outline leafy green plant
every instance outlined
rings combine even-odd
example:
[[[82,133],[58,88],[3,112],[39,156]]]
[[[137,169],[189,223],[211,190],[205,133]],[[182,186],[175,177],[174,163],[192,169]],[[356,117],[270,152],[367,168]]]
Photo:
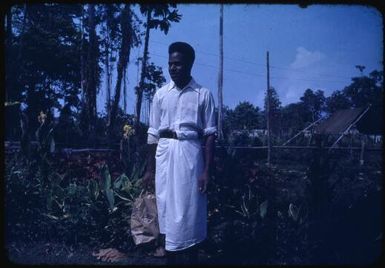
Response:
[[[115,206],[115,200],[114,193],[112,187],[111,176],[109,172],[108,167],[105,163],[101,168],[101,175],[104,183],[103,184],[103,191],[107,198],[109,206],[109,212],[113,212],[117,209]]]
[[[259,214],[261,218],[264,218],[266,216],[268,207],[268,200],[265,200],[264,202],[260,204],[259,209],[260,214],[259,212]]]
[[[295,221],[299,220],[298,219],[299,214],[300,210],[300,206],[299,208],[292,203],[289,204],[288,213],[289,217],[290,217]]]
[[[114,179],[110,175],[108,167],[106,164],[102,165],[100,169],[103,182],[103,186],[102,191],[108,203],[108,217],[103,228],[103,233],[100,246],[106,247],[131,248],[135,246],[131,238],[130,225],[130,220],[132,205],[134,201],[139,195],[142,189],[141,184],[141,176],[143,175],[146,163],[144,160],[143,162],[135,161],[131,171],[128,177],[124,172]]]

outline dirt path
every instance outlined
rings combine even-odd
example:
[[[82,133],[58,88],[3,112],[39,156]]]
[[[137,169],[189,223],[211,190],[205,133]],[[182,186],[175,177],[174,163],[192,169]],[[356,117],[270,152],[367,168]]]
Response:
[[[96,257],[92,256],[93,249],[86,246],[82,246],[76,249],[74,248],[69,248],[61,244],[47,243],[28,243],[30,244],[20,243],[12,243],[8,246],[6,254],[7,262],[15,264],[26,264],[30,265],[47,264],[53,264],[57,265],[62,264],[67,265],[71,264],[82,265],[164,265],[166,262],[165,258],[158,258],[136,253],[128,254],[128,258],[119,262],[110,263],[97,260]]]

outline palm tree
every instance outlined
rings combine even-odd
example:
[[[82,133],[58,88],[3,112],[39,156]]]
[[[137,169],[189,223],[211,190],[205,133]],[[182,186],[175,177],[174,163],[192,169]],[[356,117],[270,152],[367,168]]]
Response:
[[[97,89],[99,85],[99,67],[98,63],[99,53],[99,44],[98,39],[96,33],[96,26],[95,9],[94,5],[90,5],[90,14],[89,18],[90,22],[90,30],[89,43],[90,43],[88,52],[88,56],[89,62],[92,66],[89,66],[89,81],[88,85],[89,101],[89,106],[90,104],[89,110],[91,122],[91,126],[94,127],[95,122],[96,118],[96,101]]]
[[[125,68],[123,74],[123,107],[124,113],[127,113],[127,74],[126,76],[127,72],[127,68]]]
[[[106,102],[107,114],[111,113],[110,112],[111,89],[111,76],[110,57],[110,51],[111,47],[110,36],[109,32],[110,32],[109,28],[109,24],[107,20],[106,22],[106,27],[105,40],[106,44],[105,45],[105,60],[106,80],[106,89],[107,87]]]
[[[142,63],[141,74],[140,78],[139,85],[135,88],[137,97],[136,101],[135,116],[136,119],[135,124],[135,128],[138,129],[140,118],[141,108],[143,96],[144,80],[146,75],[148,58],[148,48],[149,44],[150,30],[155,28],[156,29],[159,27],[161,31],[167,34],[171,25],[171,22],[180,22],[181,16],[176,8],[176,4],[142,4],[140,7],[141,13],[146,16],[146,27],[144,49]],[[175,8],[171,12],[170,8]]]
[[[110,113],[107,126],[110,139],[113,130],[120,100],[122,82],[124,71],[127,67],[129,59],[131,48],[134,44],[137,44],[137,37],[132,24],[132,13],[129,4],[125,4],[120,16],[121,36],[122,36],[118,62],[117,69],[117,79],[115,89],[115,94]]]
[[[96,32],[95,4],[90,4],[88,7],[88,17],[89,39],[89,43],[87,53],[86,78],[85,92],[85,96],[86,120],[88,124],[88,130],[86,135],[89,136],[88,134],[92,133],[95,127],[96,119],[97,115],[96,110],[96,102],[97,90],[99,86],[100,78],[99,67],[98,63],[99,57],[99,44]],[[93,137],[93,135],[90,136]]]
[[[114,52],[116,52],[116,44],[118,43],[117,36],[119,22],[116,17],[119,11],[119,8],[117,4],[103,4],[102,7],[101,20],[104,21],[104,42],[103,40],[104,48],[104,62],[106,77],[106,87],[107,91],[106,98],[106,102],[107,116],[109,116],[111,109],[111,91],[112,77],[114,56]]]
[[[96,101],[97,91],[100,81],[100,75],[98,62],[99,60],[99,44],[96,32],[96,27],[95,4],[89,4],[87,10],[87,24],[83,25],[84,18],[82,10],[81,33],[81,43],[80,48],[81,66],[80,70],[81,76],[82,105],[81,120],[81,127],[83,132],[83,136],[89,141],[88,137],[94,137],[94,135],[89,135],[94,131],[96,120]],[[88,43],[84,38],[84,28],[88,31]]]
[[[10,53],[12,44],[12,38],[13,40],[12,33],[12,15],[11,8],[9,8],[6,14],[6,35],[5,48],[8,53]],[[12,87],[11,84],[13,81],[13,79],[10,79],[10,73],[6,71],[5,74],[6,79],[6,83],[5,100],[9,102],[10,98],[9,93],[12,92],[13,85]],[[9,56],[6,56],[6,67],[9,71],[11,68],[10,64],[11,66],[12,61],[11,61]]]

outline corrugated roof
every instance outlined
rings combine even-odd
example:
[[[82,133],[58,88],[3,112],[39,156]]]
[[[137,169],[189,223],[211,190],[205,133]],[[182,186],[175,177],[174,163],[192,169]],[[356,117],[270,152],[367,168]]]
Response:
[[[317,133],[322,134],[340,134],[344,132],[357,118],[364,110],[364,108],[355,108],[353,109],[339,110],[332,114],[329,118],[322,122],[317,126],[316,126],[314,131]]]
[[[384,135],[384,117],[383,106],[371,106],[367,113],[357,122],[357,129],[361,132],[359,133],[374,135]]]

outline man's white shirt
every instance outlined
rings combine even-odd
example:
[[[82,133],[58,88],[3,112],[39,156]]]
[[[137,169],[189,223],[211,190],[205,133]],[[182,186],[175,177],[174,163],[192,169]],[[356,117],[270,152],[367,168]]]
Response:
[[[216,126],[215,107],[213,96],[208,89],[201,86],[192,79],[183,89],[179,89],[172,81],[161,88],[156,92],[153,98],[150,114],[148,134],[148,144],[158,143],[159,138],[159,134],[162,130],[169,129],[175,131],[179,139],[192,139],[196,138],[198,134],[209,135],[217,132]]]

